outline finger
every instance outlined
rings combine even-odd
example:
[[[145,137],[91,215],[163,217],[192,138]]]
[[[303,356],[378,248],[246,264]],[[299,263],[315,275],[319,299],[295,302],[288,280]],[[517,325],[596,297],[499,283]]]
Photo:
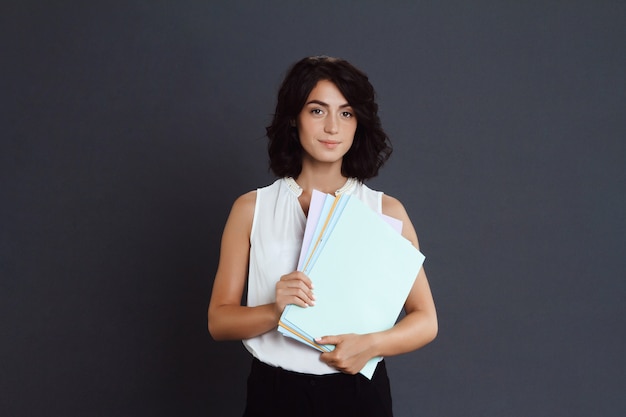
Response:
[[[302,298],[294,296],[288,299],[285,304],[289,305],[287,304],[296,305],[303,308],[307,308],[314,305],[312,304],[315,304],[311,301],[308,302],[303,300]]]
[[[320,354],[320,360],[330,366],[344,373],[353,374],[359,371],[355,371],[351,370],[350,366],[346,363],[338,358],[333,352],[328,352]]]
[[[279,281],[276,285],[276,291],[283,291],[289,293],[294,293],[301,292],[314,299],[314,294],[312,290],[301,282],[298,281],[296,282],[289,281],[285,282],[281,282]]]
[[[314,302],[315,296],[313,292],[310,288],[306,286],[300,281],[279,281],[276,285],[277,297],[281,294],[292,296],[296,296],[302,298],[306,303]]]
[[[313,289],[313,286],[308,283],[298,279],[288,279],[282,280],[282,279],[277,282],[277,285],[284,287],[293,287],[302,288],[302,289],[312,293]]]
[[[297,275],[298,279],[305,283],[307,287],[312,289],[314,287],[313,284],[312,280],[305,274],[303,272],[297,271]]]
[[[291,273],[284,275],[280,278],[280,281],[285,282],[290,282],[294,283],[297,282],[301,282],[308,288],[313,288],[313,284],[311,280],[307,275],[300,271],[295,271]]]
[[[309,292],[297,287],[289,287],[287,288],[281,288],[277,290],[277,300],[281,300],[286,304],[295,304],[301,306],[301,307],[312,306],[315,304],[315,300],[313,296]]]
[[[336,336],[322,336],[324,337],[319,337],[315,339],[315,342],[319,344],[323,344],[336,345],[340,343],[340,338]]]

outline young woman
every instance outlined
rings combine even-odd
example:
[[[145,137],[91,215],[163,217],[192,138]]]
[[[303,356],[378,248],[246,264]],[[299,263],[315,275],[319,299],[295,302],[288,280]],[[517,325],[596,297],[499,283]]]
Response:
[[[392,416],[390,388],[384,361],[379,362],[371,381],[358,373],[369,359],[413,351],[432,341],[437,333],[436,311],[425,272],[420,270],[404,306],[406,314],[393,328],[380,333],[326,335],[318,343],[336,345],[332,352],[322,353],[278,333],[277,324],[284,308],[289,304],[307,307],[315,305],[314,285],[304,273],[296,271],[312,190],[338,195],[344,193],[357,197],[375,210],[403,221],[402,235],[418,247],[417,235],[402,204],[396,199],[368,187],[362,182],[375,176],[391,153],[389,141],[380,124],[374,90],[365,74],[344,60],[321,56],[305,58],[292,66],[281,86],[272,123],[268,128],[270,167],[279,179],[270,185],[243,195],[235,201],[224,229],[219,262],[208,312],[208,329],[215,340],[241,340],[254,359],[249,377],[245,416],[311,416],[315,415],[368,416]],[[248,294],[247,305],[240,305],[246,284]]]

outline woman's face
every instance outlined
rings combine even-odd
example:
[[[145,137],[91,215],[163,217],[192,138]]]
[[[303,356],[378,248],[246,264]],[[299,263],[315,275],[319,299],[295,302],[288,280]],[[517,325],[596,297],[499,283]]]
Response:
[[[332,164],[336,163],[340,165],[343,158],[352,145],[357,126],[357,120],[352,108],[335,84],[327,80],[320,80],[311,91],[304,105],[297,118],[297,125],[300,142],[304,151],[303,156],[304,160]]]

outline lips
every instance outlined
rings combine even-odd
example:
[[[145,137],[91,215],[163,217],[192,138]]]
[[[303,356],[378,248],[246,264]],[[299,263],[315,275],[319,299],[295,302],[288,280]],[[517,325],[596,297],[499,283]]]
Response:
[[[319,142],[323,145],[328,148],[334,148],[338,146],[340,142],[336,141],[326,140],[319,140]]]

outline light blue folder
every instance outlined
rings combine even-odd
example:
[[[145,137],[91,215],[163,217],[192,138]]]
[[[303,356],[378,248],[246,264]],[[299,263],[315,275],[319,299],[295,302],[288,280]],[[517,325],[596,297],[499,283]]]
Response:
[[[424,256],[406,239],[398,233],[376,213],[355,197],[341,196],[331,213],[325,235],[312,253],[304,271],[315,284],[316,306],[306,308],[290,305],[286,307],[281,317],[278,330],[285,335],[323,351],[333,350],[333,345],[318,345],[314,339],[322,336],[355,333],[361,334],[387,330],[394,325],[424,260]],[[379,358],[373,358],[360,373],[371,379]],[[319,222],[325,221],[322,215]]]

